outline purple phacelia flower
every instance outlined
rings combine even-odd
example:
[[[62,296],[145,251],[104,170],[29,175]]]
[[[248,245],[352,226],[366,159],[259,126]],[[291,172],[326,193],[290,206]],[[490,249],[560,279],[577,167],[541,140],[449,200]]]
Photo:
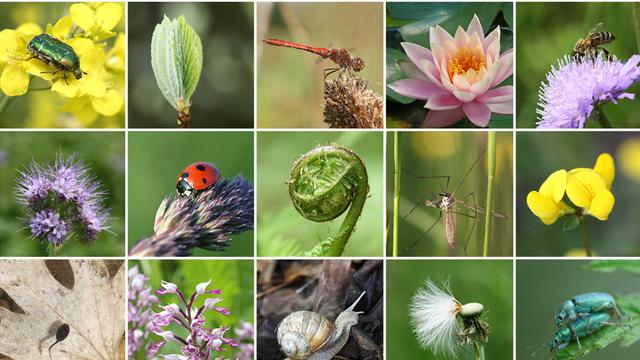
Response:
[[[61,219],[59,214],[49,209],[36,212],[31,218],[29,223],[32,235],[36,238],[45,241],[47,241],[55,246],[59,246],[63,241],[69,231],[69,225],[66,221]]]
[[[616,104],[618,99],[634,99],[635,94],[625,91],[632,85],[640,80],[640,68],[638,64],[640,60],[640,55],[634,55],[624,63],[614,58],[609,60],[600,56],[594,59],[573,59],[568,56],[561,58],[558,62],[558,67],[553,67],[539,91],[538,128],[583,128],[586,120],[590,117],[595,107],[608,102]]]
[[[103,206],[105,192],[101,190],[101,185],[98,180],[89,173],[89,168],[81,161],[76,159],[73,155],[66,158],[59,154],[54,163],[43,165],[33,162],[25,170],[20,172],[20,177],[17,181],[16,194],[17,201],[25,206],[29,220],[32,236],[40,241],[47,242],[58,248],[73,232],[77,235],[81,242],[88,243],[95,240],[100,232],[108,229],[109,214],[107,209]],[[51,227],[57,224],[55,230]],[[43,214],[44,209],[49,212]],[[49,222],[44,221],[45,217]]]

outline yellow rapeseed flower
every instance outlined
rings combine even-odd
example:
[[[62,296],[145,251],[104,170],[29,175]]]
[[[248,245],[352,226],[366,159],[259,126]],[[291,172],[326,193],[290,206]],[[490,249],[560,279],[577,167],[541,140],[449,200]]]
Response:
[[[557,219],[565,214],[575,212],[572,208],[562,201],[565,193],[567,178],[567,171],[563,169],[555,172],[548,177],[539,188],[539,191],[531,191],[527,197],[527,204],[530,209],[544,224],[549,225],[555,223]]]
[[[84,30],[84,36],[98,42],[112,37],[116,35],[112,30],[119,22],[123,14],[123,9],[121,4],[111,3],[100,4],[95,10],[91,9],[88,5],[81,3],[72,5],[70,9],[71,18],[78,26]]]

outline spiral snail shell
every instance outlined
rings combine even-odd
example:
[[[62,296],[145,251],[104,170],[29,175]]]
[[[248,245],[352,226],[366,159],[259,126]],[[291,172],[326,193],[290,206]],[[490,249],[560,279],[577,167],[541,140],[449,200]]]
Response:
[[[281,321],[276,330],[278,342],[283,352],[292,360],[300,360],[304,359],[315,360],[328,360],[334,357],[346,343],[349,337],[351,327],[357,324],[359,312],[352,311],[366,292],[362,292],[353,304],[338,315],[334,324],[321,314],[304,310],[291,313]]]

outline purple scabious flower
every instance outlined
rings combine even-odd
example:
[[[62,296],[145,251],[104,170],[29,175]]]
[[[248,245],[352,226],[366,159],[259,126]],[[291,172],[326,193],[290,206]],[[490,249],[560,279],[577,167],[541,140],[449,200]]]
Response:
[[[225,338],[225,332],[230,329],[226,327],[211,328],[206,326],[205,312],[213,310],[225,316],[229,316],[229,309],[222,307],[212,306],[223,300],[215,296],[221,293],[220,289],[206,290],[211,280],[198,284],[194,292],[188,297],[173,283],[162,281],[162,288],[157,291],[157,295],[177,295],[180,300],[179,304],[171,303],[160,307],[164,310],[157,313],[153,313],[151,329],[158,336],[162,337],[163,341],[157,344],[150,343],[149,346],[152,350],[152,354],[148,351],[146,356],[155,356],[166,342],[175,342],[181,346],[181,354],[158,354],[164,359],[197,360],[207,360],[211,358],[211,354],[224,351],[225,347],[239,347],[234,338]],[[171,323],[175,323],[185,330],[186,336],[175,334],[167,328]],[[195,307],[195,302],[201,296],[208,296],[201,307]]]
[[[631,85],[640,80],[640,68],[638,64],[640,60],[640,55],[635,55],[625,62],[621,62],[617,59],[607,60],[600,55],[594,59],[576,60],[566,55],[558,61],[558,67],[552,66],[552,70],[548,74],[539,91],[538,117],[537,128],[582,128],[596,106],[609,102],[616,104],[619,99],[634,99],[636,94],[625,92]]]
[[[33,162],[24,170],[20,172],[16,187],[16,195],[17,201],[25,206],[29,221],[32,237],[57,247],[61,246],[71,235],[77,235],[81,242],[86,243],[94,241],[100,232],[108,229],[109,213],[103,204],[106,193],[102,190],[100,182],[90,174],[88,166],[73,155],[66,158],[62,155],[58,155],[55,162],[43,165]]]
[[[143,345],[152,332],[152,317],[151,306],[159,301],[156,296],[151,294],[151,288],[147,283],[148,277],[140,273],[137,266],[133,266],[128,273],[128,332],[128,356],[132,357],[145,346]],[[150,343],[145,350],[146,355],[151,353],[154,345]]]

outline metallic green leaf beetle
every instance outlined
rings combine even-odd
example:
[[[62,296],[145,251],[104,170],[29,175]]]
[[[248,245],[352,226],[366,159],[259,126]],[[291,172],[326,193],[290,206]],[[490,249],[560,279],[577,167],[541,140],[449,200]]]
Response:
[[[59,40],[47,34],[43,33],[34,37],[28,44],[27,49],[34,57],[46,63],[57,70],[52,74],[62,71],[64,75],[65,83],[68,72],[72,73],[76,79],[81,79],[84,73],[80,68],[80,61],[78,56],[70,46]]]
[[[591,314],[590,318],[586,318],[582,317],[577,319],[573,324],[573,331],[567,326],[562,326],[556,333],[549,344],[549,349],[552,351],[562,349],[573,341],[577,342],[579,348],[581,348],[579,339],[585,337],[594,333],[606,325],[612,325],[608,322],[610,318],[609,314],[605,312]]]
[[[560,327],[568,324],[570,329],[572,328],[571,324],[579,318],[588,318],[596,313],[605,312],[610,315],[614,315],[621,319],[623,317],[620,311],[616,306],[614,298],[610,294],[593,292],[594,293],[587,293],[575,296],[569,300],[565,301],[561,306],[555,320],[557,326]]]

